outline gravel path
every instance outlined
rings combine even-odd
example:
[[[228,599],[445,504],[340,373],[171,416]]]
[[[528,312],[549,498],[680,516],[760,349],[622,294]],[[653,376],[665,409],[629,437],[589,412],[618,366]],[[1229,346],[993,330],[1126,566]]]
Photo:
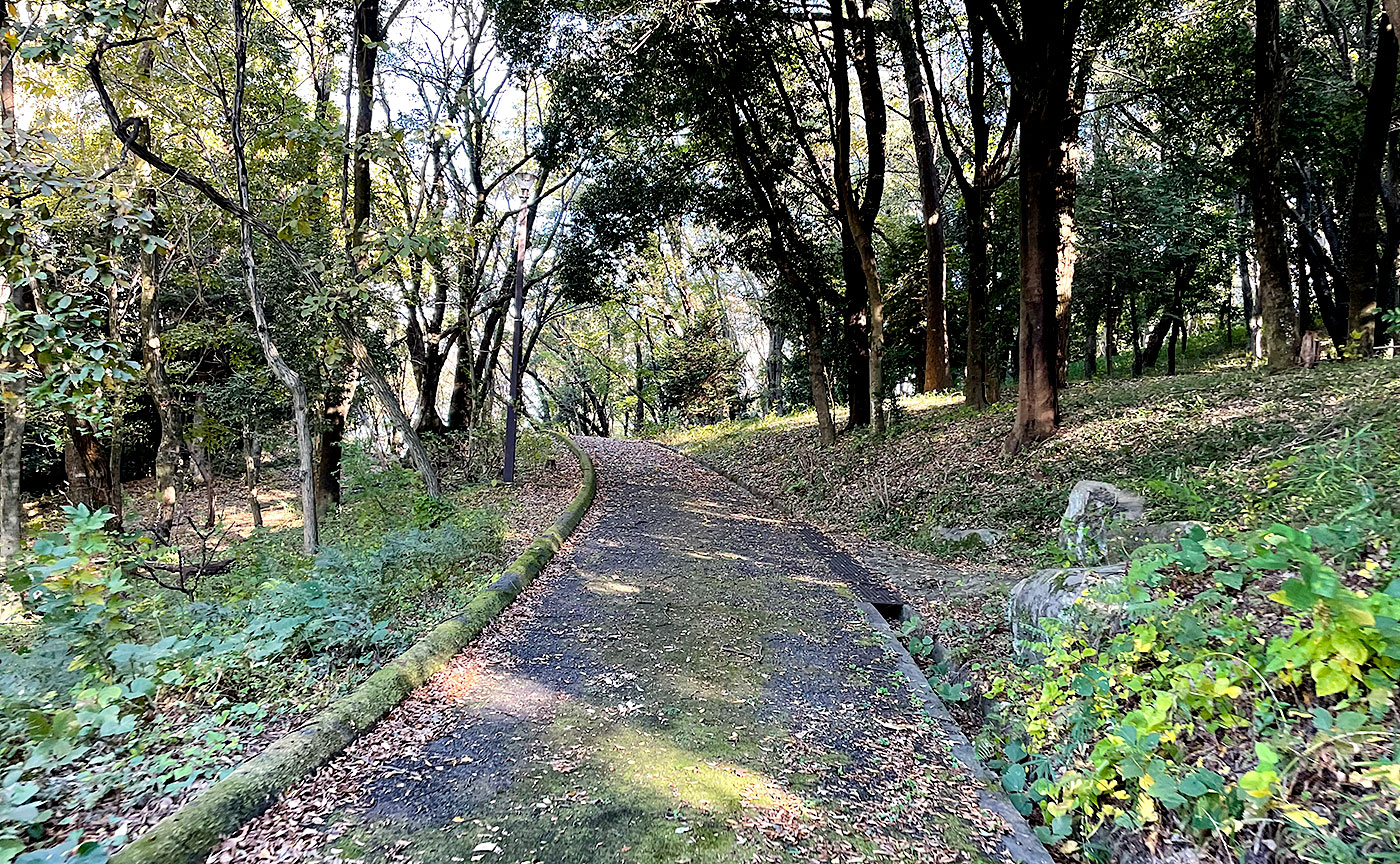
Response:
[[[600,486],[592,511],[563,553],[481,640],[347,752],[217,851],[211,861],[581,862],[880,861],[932,862],[998,860],[1005,825],[977,804],[977,784],[949,752],[947,739],[927,721],[896,661],[859,610],[850,586],[870,577],[824,538],[775,514],[732,484],[666,449],[637,442],[585,439],[598,467]]]

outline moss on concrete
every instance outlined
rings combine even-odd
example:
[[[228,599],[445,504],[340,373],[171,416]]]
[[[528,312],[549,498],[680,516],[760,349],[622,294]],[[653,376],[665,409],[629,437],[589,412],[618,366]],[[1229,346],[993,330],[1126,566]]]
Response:
[[[596,494],[596,474],[589,456],[570,439],[557,435],[576,454],[582,469],[581,490],[549,529],[542,533],[491,587],[479,593],[462,613],[432,629],[404,653],[374,673],[354,691],[330,706],[301,728],[281,738],[113,855],[111,864],[195,864],[204,860],[220,839],[263,812],[287,789],[333,758],[442,667],[504,610],[550,561],[582,519]]]

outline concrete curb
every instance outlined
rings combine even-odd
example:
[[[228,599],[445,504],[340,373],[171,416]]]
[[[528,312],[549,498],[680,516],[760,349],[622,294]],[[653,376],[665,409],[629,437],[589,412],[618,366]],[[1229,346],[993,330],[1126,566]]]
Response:
[[[111,864],[200,864],[220,841],[266,810],[278,797],[315,770],[329,762],[471,642],[535,579],[581,522],[596,493],[596,473],[591,460],[581,447],[567,436],[554,435],[574,452],[582,470],[581,489],[549,529],[538,536],[492,585],[478,593],[462,613],[436,626],[397,658],[384,665],[354,691],[329,706],[301,728],[287,734],[158,823],[111,857]]]
[[[870,603],[857,604],[890,651],[896,654],[899,669],[906,677],[915,693],[924,703],[924,711],[950,741],[952,755],[965,765],[980,784],[979,799],[983,809],[1000,815],[1012,831],[1002,841],[1009,859],[1020,864],[1054,864],[1053,859],[1022,816],[1002,793],[998,780],[978,759],[974,749],[957,723],[934,692],[926,677],[880,612]]]

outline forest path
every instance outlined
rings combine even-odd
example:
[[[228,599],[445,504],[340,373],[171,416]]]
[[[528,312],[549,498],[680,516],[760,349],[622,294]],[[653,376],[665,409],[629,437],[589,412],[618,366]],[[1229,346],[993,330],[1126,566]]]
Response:
[[[1005,825],[978,805],[978,784],[951,753],[947,737],[922,713],[922,703],[847,586],[864,572],[820,534],[784,520],[733,484],[666,449],[639,442],[585,439],[598,468],[599,491],[591,512],[562,554],[480,640],[342,756],[216,852],[213,860],[488,862],[996,861]]]

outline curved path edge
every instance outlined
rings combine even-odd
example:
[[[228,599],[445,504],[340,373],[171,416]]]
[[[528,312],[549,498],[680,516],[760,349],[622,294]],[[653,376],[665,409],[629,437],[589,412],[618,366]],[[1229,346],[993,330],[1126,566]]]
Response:
[[[401,655],[384,665],[352,692],[333,703],[300,728],[280,738],[114,854],[110,864],[197,864],[204,861],[219,841],[265,811],[286,790],[334,758],[462,650],[522,592],[547,565],[580,523],[596,495],[597,479],[592,460],[578,444],[566,436],[550,433],[568,447],[579,461],[582,474],[580,490],[551,527],[539,535],[493,584],[478,593],[464,611],[431,629]]]
[[[1000,787],[996,775],[982,763],[960,726],[937,695],[922,670],[904,645],[897,637],[885,616],[869,600],[858,596],[857,605],[887,649],[898,658],[898,665],[913,689],[923,702],[923,710],[948,738],[954,756],[966,766],[981,783],[979,797],[984,808],[999,815],[1011,829],[1001,842],[1009,859],[1017,864],[1054,864],[1054,860],[1022,814],[1016,810]],[[728,480],[754,497],[778,509],[796,524],[807,525],[779,499],[751,486],[746,480],[721,466],[688,453],[677,447],[660,442],[653,442]],[[919,614],[913,608],[901,603],[904,615]]]
[[[858,605],[888,650],[897,656],[897,663],[911,687],[922,700],[924,712],[942,731],[949,741],[953,755],[969,769],[981,784],[978,794],[983,808],[1000,816],[1011,831],[1001,839],[1009,860],[1022,864],[1054,864],[1054,860],[1025,819],[1015,808],[1003,792],[995,775],[981,761],[961,728],[933,689],[927,678],[905,646],[896,636],[889,622],[871,603],[861,601]],[[905,606],[905,614],[915,612],[911,607]]]

